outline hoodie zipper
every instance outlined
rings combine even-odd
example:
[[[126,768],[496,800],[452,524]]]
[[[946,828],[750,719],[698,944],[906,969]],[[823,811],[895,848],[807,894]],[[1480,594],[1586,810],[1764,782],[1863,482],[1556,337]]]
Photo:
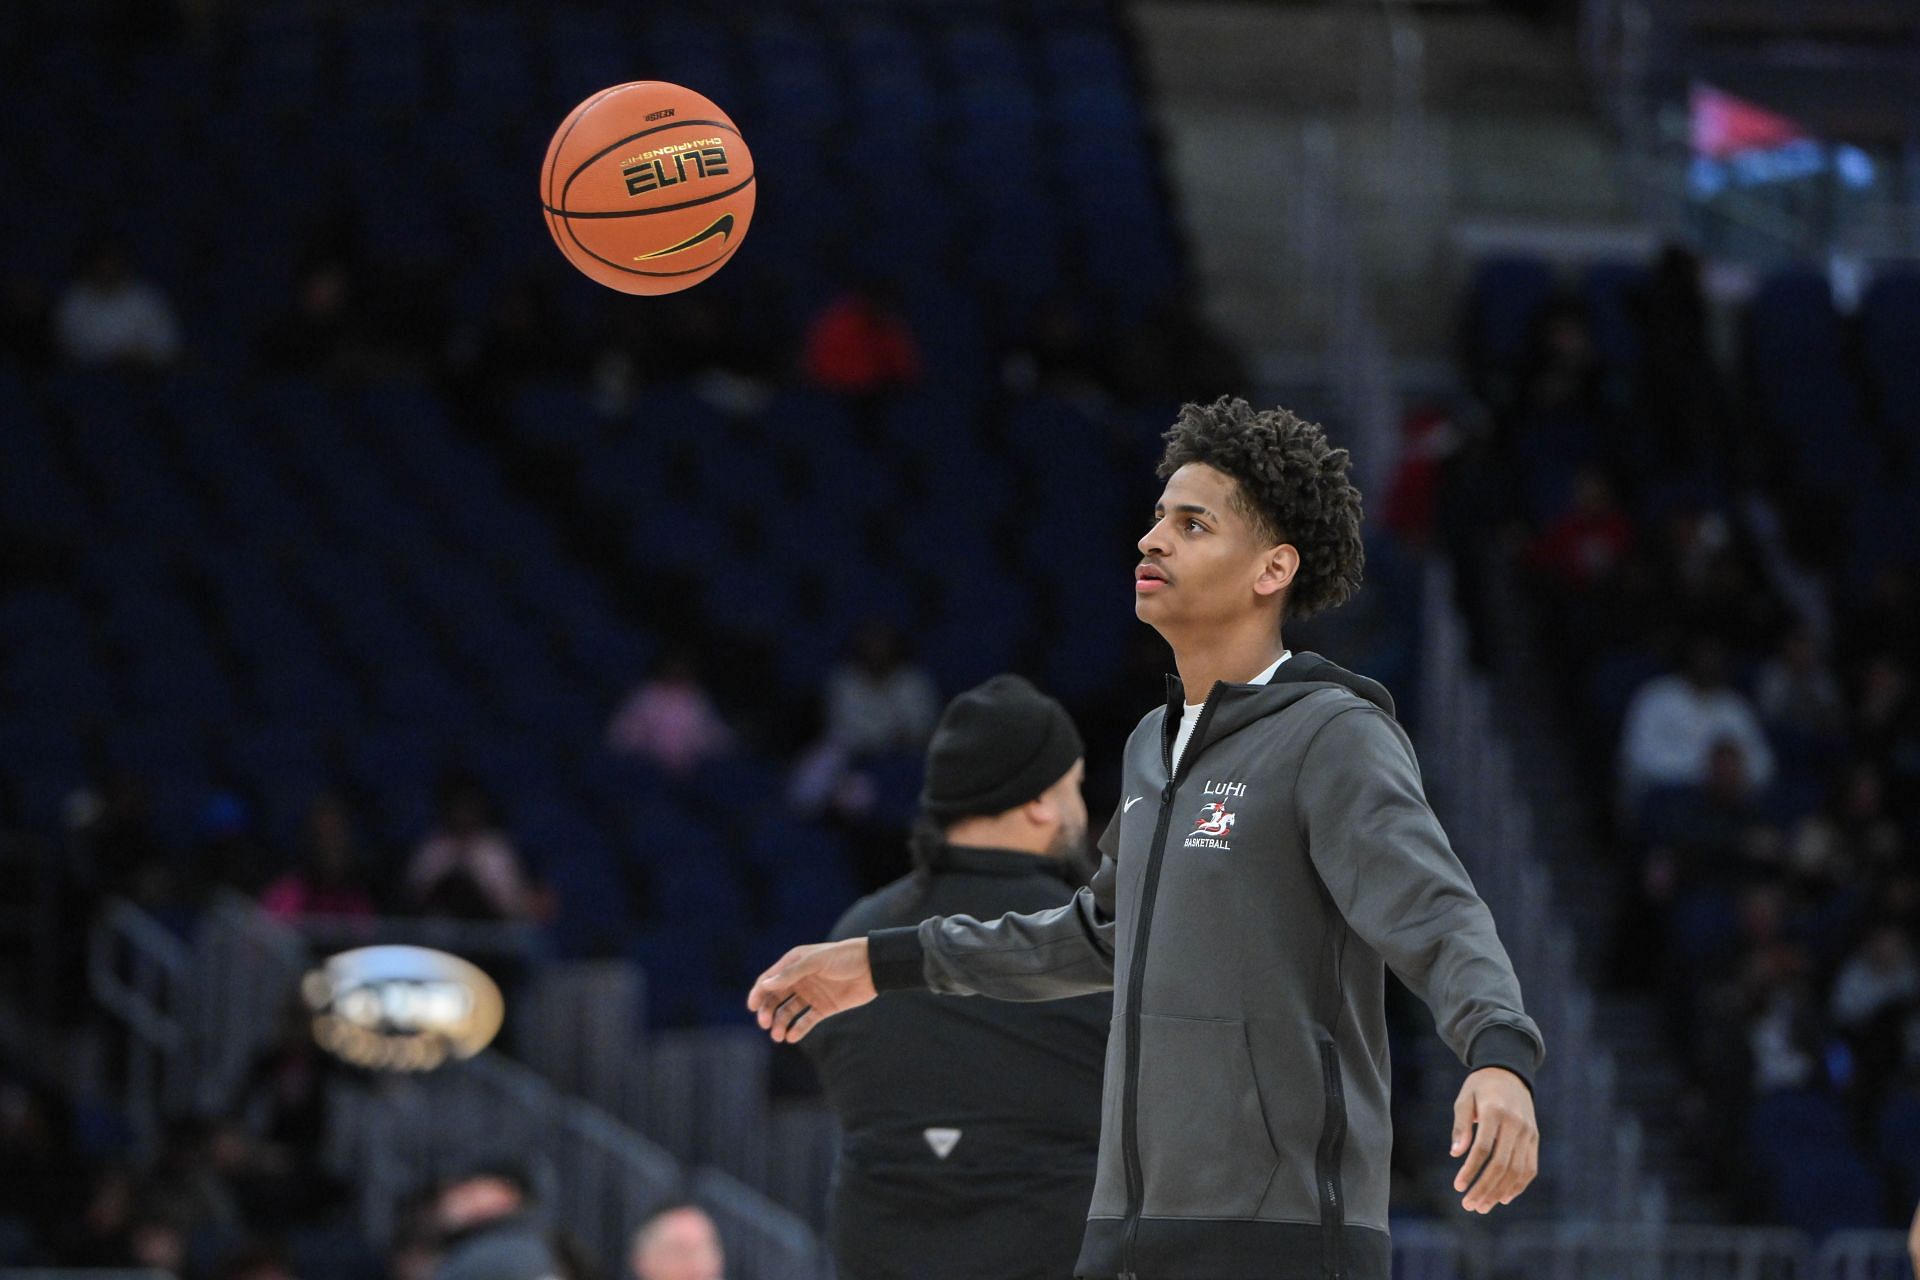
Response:
[[[1138,1134],[1138,1099],[1140,1051],[1140,1004],[1144,987],[1146,952],[1151,932],[1154,906],[1179,783],[1200,751],[1222,684],[1217,681],[1204,701],[1176,771],[1172,755],[1172,739],[1162,732],[1163,763],[1169,777],[1161,792],[1161,805],[1139,905],[1139,924],[1130,958],[1126,1020],[1126,1055],[1123,1097],[1122,1141],[1128,1196],[1128,1205],[1123,1242],[1120,1280],[1138,1280],[1132,1264],[1144,1199],[1144,1182]]]

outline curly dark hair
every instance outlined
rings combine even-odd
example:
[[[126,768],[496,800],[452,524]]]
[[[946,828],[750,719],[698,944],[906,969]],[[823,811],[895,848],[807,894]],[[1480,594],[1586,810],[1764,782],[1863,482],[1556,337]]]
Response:
[[[1322,428],[1284,409],[1255,410],[1241,398],[1223,396],[1209,405],[1186,403],[1165,437],[1167,445],[1156,474],[1163,480],[1188,463],[1204,463],[1236,480],[1236,508],[1257,521],[1273,541],[1291,543],[1300,554],[1300,565],[1283,605],[1288,619],[1302,619],[1346,602],[1362,583],[1365,558],[1361,536],[1362,500],[1349,476],[1350,452],[1330,445]]]

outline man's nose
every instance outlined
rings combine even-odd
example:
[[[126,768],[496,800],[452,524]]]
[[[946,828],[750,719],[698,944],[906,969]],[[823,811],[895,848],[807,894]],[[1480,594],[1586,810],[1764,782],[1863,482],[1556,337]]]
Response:
[[[1157,522],[1138,540],[1137,548],[1144,556],[1165,555],[1167,542],[1163,535],[1166,523],[1162,520]]]

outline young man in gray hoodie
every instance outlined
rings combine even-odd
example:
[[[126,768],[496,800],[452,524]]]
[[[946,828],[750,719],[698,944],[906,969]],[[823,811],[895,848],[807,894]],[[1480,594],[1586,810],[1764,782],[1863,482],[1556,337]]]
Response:
[[[1170,643],[1179,675],[1128,740],[1122,799],[1101,841],[1101,870],[1069,905],[985,922],[959,915],[790,952],[758,979],[747,1001],[776,1041],[797,1041],[822,1019],[900,988],[1028,1001],[1114,990],[1095,1189],[1076,1275],[1107,1280],[1388,1280],[1389,1076],[1383,981],[1389,967],[1432,1008],[1439,1032],[1469,1070],[1455,1106],[1451,1155],[1464,1158],[1454,1183],[1467,1209],[1484,1214],[1520,1195],[1537,1173],[1538,1135],[1530,1082],[1545,1052],[1491,918],[1425,801],[1413,751],[1384,688],[1314,655],[1285,649],[1281,624],[1345,602],[1361,581],[1360,499],[1349,478],[1349,457],[1311,423],[1228,399],[1182,409],[1159,470],[1166,483],[1136,567],[1136,613]]]

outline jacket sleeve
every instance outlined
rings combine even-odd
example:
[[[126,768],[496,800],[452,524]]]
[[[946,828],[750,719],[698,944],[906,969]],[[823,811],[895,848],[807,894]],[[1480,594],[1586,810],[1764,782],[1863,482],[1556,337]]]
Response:
[[[1519,983],[1490,915],[1426,801],[1412,747],[1398,723],[1372,707],[1355,707],[1339,712],[1318,730],[1308,747],[1296,783],[1296,804],[1306,845],[1319,876],[1350,928],[1431,1008],[1439,1034],[1467,1067],[1504,1066],[1529,1084],[1545,1053],[1538,1025],[1524,1013]]]
[[[982,995],[1009,1001],[1045,1001],[1111,990],[1114,970],[1114,896],[1119,810],[1101,841],[1100,869],[1069,903],[1041,912],[1005,915],[989,922],[964,915],[931,918],[914,927],[876,930],[868,934],[870,964],[877,991],[924,989],[947,995]]]

